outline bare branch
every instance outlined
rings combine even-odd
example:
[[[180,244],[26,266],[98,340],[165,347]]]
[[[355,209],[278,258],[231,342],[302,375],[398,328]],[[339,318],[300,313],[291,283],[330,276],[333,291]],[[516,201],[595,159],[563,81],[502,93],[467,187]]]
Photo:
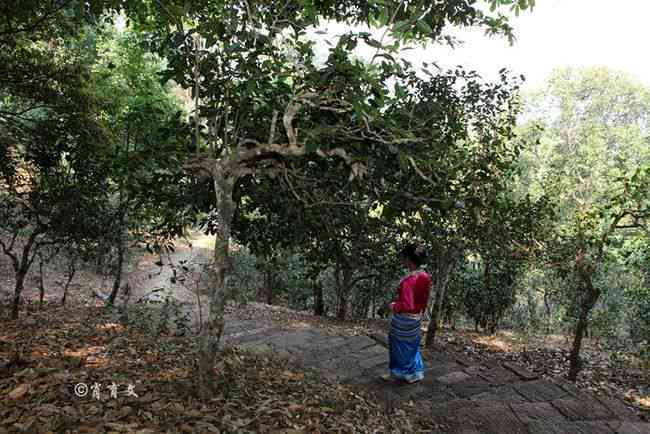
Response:
[[[426,143],[428,139],[422,138],[404,138],[388,139],[383,137],[377,133],[370,130],[370,127],[367,121],[364,117],[365,131],[368,133],[364,133],[362,129],[351,130],[347,133],[347,137],[351,139],[360,140],[369,140],[388,145],[395,145],[415,143]],[[360,136],[355,135],[352,133],[360,133]]]
[[[9,245],[8,250],[12,251],[16,241],[18,237],[18,233],[16,232],[12,234],[12,236],[11,241]],[[4,245],[3,246],[4,248]]]
[[[275,140],[276,126],[279,113],[277,110],[274,110],[273,113],[270,130],[268,144],[271,145]]]
[[[629,225],[618,225],[613,228],[616,229],[637,229],[642,228],[645,226],[641,224],[631,224]]]
[[[297,141],[297,137],[294,129],[292,124],[294,119],[296,115],[302,107],[303,103],[310,98],[318,98],[318,94],[311,92],[307,92],[302,94],[295,98],[292,102],[288,104],[283,117],[283,122],[287,135],[290,145],[296,145]]]
[[[304,201],[296,192],[288,176],[286,167],[285,165],[283,172],[284,177],[285,181],[289,187],[295,198],[299,201],[304,203]]]
[[[410,155],[408,159],[417,174],[423,179],[427,181],[432,184],[435,182],[429,177],[423,174],[423,173],[418,167],[414,160]]]
[[[246,144],[255,144],[256,146],[252,148],[244,150],[240,150],[236,160],[239,162],[244,162],[257,159],[273,158],[273,155],[288,156],[299,156],[305,154],[305,150],[303,145],[298,143],[290,144],[264,144],[252,139],[244,139],[239,143]]]
[[[12,234],[12,239],[8,246],[5,243],[1,237],[0,240],[0,246],[5,254],[11,259],[13,265],[15,270],[19,270],[19,262],[17,256],[13,252],[13,246],[17,237],[17,233]]]

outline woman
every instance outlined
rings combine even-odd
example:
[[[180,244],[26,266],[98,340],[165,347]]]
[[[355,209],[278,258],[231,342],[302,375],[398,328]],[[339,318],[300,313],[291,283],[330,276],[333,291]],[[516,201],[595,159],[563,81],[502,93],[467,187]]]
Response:
[[[420,381],[424,378],[424,365],[420,351],[421,333],[421,314],[426,308],[432,284],[431,277],[424,271],[417,271],[424,261],[426,255],[424,249],[413,244],[409,244],[401,252],[401,263],[411,272],[400,281],[398,298],[390,304],[391,314],[389,341],[390,353],[389,373],[381,377],[385,380],[399,379],[412,383]]]

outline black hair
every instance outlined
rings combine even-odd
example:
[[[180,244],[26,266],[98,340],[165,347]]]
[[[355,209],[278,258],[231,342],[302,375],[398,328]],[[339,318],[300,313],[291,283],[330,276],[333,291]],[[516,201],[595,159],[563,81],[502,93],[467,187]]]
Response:
[[[411,261],[417,266],[422,265],[426,259],[426,252],[424,248],[414,243],[409,243],[400,252],[400,256]]]

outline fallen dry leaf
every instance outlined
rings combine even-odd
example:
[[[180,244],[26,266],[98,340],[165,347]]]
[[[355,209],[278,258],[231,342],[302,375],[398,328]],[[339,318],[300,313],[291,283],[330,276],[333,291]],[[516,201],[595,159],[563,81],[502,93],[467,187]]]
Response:
[[[11,399],[17,400],[20,399],[27,394],[27,393],[30,389],[30,385],[27,383],[25,383],[20,385],[13,390],[7,395]]]
[[[286,371],[282,373],[283,377],[290,380],[299,381],[304,380],[304,373],[300,372],[299,373],[295,373],[290,371]]]

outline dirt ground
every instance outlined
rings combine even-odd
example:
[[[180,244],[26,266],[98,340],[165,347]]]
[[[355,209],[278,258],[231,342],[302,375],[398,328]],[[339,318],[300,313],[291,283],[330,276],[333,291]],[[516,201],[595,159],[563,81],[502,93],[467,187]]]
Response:
[[[210,239],[202,234],[197,234],[186,240],[179,241],[174,252],[169,254],[155,255],[138,248],[131,249],[130,259],[127,265],[128,280],[131,290],[129,295],[120,294],[118,302],[136,302],[144,298],[162,299],[165,295],[170,295],[182,302],[194,302],[196,297],[192,291],[192,277],[181,268],[186,264],[197,268],[209,258]],[[70,303],[93,304],[103,304],[103,298],[110,293],[113,282],[111,277],[99,270],[94,269],[93,264],[83,264],[77,272],[70,286],[67,299]],[[60,303],[64,286],[67,280],[65,258],[60,255],[54,257],[44,267],[44,303]],[[7,300],[13,297],[15,281],[13,268],[10,258],[0,253],[0,299]],[[24,302],[28,304],[39,303],[39,266],[35,261],[26,277],[24,290],[22,294]]]

